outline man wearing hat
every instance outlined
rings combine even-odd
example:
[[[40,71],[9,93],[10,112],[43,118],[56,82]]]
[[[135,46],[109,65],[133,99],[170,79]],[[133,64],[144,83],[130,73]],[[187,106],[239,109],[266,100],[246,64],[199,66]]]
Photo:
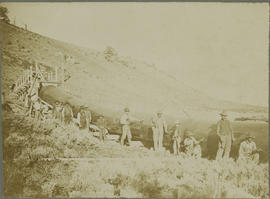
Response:
[[[168,132],[167,129],[167,124],[163,116],[162,115],[162,111],[159,110],[154,116],[152,119],[152,125],[153,137],[154,147],[155,151],[160,150],[163,148],[163,134]]]
[[[180,151],[181,136],[180,121],[178,120],[177,119],[174,126],[171,131],[170,129],[170,132],[172,132],[173,148],[174,155],[179,155]]]
[[[54,118],[59,121],[62,121],[62,107],[59,101],[57,101],[55,102],[54,113]]]
[[[124,143],[124,142],[127,136],[128,140],[128,144],[132,143],[131,142],[132,135],[131,133],[130,126],[131,122],[138,121],[138,122],[142,122],[144,120],[139,120],[131,116],[130,117],[130,112],[129,108],[126,107],[124,110],[124,114],[122,115],[120,119],[120,123],[122,126],[121,144],[123,147]]]
[[[66,102],[63,108],[62,112],[62,116],[64,124],[67,125],[71,124],[71,123],[73,120],[73,112],[71,107],[69,103],[67,102]]]
[[[246,135],[245,139],[241,142],[239,150],[239,154],[238,161],[246,163],[252,162],[256,164],[260,163],[259,162],[259,152],[261,152],[261,150],[256,148],[256,145],[254,141],[253,141],[255,137],[251,136],[250,132],[249,134]]]
[[[217,153],[216,158],[218,160],[224,158],[228,159],[229,157],[232,143],[234,140],[234,135],[232,127],[230,122],[227,118],[227,114],[224,110],[221,114],[220,112],[221,118],[219,122],[218,120],[217,127],[217,134],[219,137],[219,144]]]

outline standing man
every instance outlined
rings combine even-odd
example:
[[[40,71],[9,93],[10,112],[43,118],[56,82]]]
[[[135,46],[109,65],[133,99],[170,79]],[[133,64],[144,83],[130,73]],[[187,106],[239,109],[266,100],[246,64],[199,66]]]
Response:
[[[68,102],[66,102],[63,108],[62,112],[62,116],[64,124],[67,125],[71,124],[71,123],[73,120],[73,112],[71,107]]]
[[[54,113],[54,118],[60,122],[62,122],[62,107],[59,101],[57,101],[55,102]]]
[[[160,111],[159,110],[152,119],[152,125],[153,137],[154,147],[155,151],[160,150],[163,148],[163,134],[168,132],[167,129],[167,124],[165,120],[162,115],[162,112]]]
[[[85,128],[87,132],[90,132],[89,128],[91,120],[91,113],[88,109],[88,106],[86,105],[82,105],[80,108],[80,109],[77,115],[77,119],[79,126],[79,128],[85,130]]]
[[[217,154],[216,159],[219,160],[223,158],[229,159],[227,158],[229,158],[232,142],[235,140],[233,130],[230,122],[227,118],[227,114],[224,110],[221,114],[220,112],[221,118],[219,122],[218,120],[217,127],[217,134],[219,137],[219,142]]]
[[[89,134],[90,132],[90,127],[89,129],[90,125],[90,124],[92,120],[92,115],[90,110],[89,109],[88,105],[86,104],[84,105],[84,109],[86,116],[87,131]],[[92,132],[91,135],[93,136]]]
[[[124,142],[127,136],[128,140],[128,144],[130,145],[132,136],[131,132],[130,127],[131,122],[138,121],[138,122],[142,122],[144,120],[139,120],[135,118],[130,116],[130,112],[129,108],[125,108],[124,110],[124,114],[122,115],[120,119],[120,123],[122,126],[121,144],[123,147],[124,143]]]
[[[181,135],[180,122],[178,119],[175,123],[175,125],[171,131],[172,132],[173,148],[174,155],[179,155],[180,151]]]
[[[40,126],[41,118],[42,118],[41,111],[41,102],[40,98],[36,98],[38,99],[35,101],[33,105],[34,111],[34,116],[36,121],[38,125],[39,126]]]

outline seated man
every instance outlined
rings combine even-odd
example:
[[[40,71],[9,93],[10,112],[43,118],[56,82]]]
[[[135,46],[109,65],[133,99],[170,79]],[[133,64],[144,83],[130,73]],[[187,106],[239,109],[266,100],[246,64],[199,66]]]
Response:
[[[183,156],[185,157],[189,157],[196,158],[196,159],[201,157],[201,151],[200,142],[196,140],[193,136],[192,132],[190,131],[186,131],[183,143],[184,147],[184,151]]]
[[[245,139],[241,142],[239,150],[239,154],[238,161],[241,162],[247,163],[254,162],[252,163],[258,164],[259,162],[259,153],[261,150],[256,148],[256,145],[254,141],[253,142],[254,137],[249,134],[248,134]]]
[[[106,134],[108,134],[108,130],[106,128],[106,119],[105,121],[104,116],[100,116],[98,120],[97,121],[97,125],[99,129],[99,137],[101,142],[105,142],[104,141],[106,137]]]

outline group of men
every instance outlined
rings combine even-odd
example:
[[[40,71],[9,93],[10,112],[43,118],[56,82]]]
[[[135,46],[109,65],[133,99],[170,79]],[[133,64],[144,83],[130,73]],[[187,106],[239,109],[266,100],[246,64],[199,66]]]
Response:
[[[200,143],[204,141],[204,139],[196,140],[191,130],[186,130],[183,134],[181,126],[179,119],[176,121],[174,126],[168,131],[167,123],[161,111],[157,111],[152,118],[151,122],[152,126],[154,151],[164,150],[163,141],[164,133],[168,133],[172,136],[172,141],[173,153],[176,155],[180,155],[186,157],[200,158],[202,153]],[[230,154],[232,144],[235,140],[234,134],[232,126],[230,122],[227,118],[227,113],[224,111],[220,114],[221,118],[216,125],[217,127],[216,134],[218,138],[218,147],[216,155],[216,160],[228,159]],[[257,164],[259,161],[259,153],[261,150],[256,148],[256,145],[254,141],[254,137],[249,134],[247,134],[243,141],[240,144],[238,157],[238,161],[245,162],[253,162]],[[139,120],[131,116],[129,108],[125,108],[124,113],[121,118],[120,121],[122,128],[121,145],[123,145],[126,138],[130,144],[132,136],[130,126],[132,122],[141,122],[144,120]]]
[[[91,113],[87,105],[81,105],[76,118],[74,116],[72,108],[68,102],[62,103],[58,101],[54,104],[53,108],[49,106],[38,97],[38,92],[31,95],[29,93],[30,87],[25,86],[17,92],[18,98],[22,100],[25,106],[28,110],[26,115],[31,116],[34,112],[34,117],[39,126],[41,121],[52,116],[53,119],[65,125],[76,124],[80,130],[90,132],[90,124],[92,120]],[[192,132],[193,131],[187,130],[182,134],[182,127],[179,120],[176,121],[174,126],[169,130],[165,119],[163,116],[162,111],[157,111],[152,118],[151,121],[153,136],[153,146],[155,151],[160,151],[165,149],[163,146],[163,140],[164,134],[170,134],[172,139],[172,146],[174,155],[179,155],[185,157],[201,158],[201,148],[200,144],[203,140],[197,141]],[[232,144],[235,140],[232,126],[230,122],[227,118],[227,113],[224,111],[220,114],[221,118],[216,125],[217,127],[216,134],[218,138],[218,147],[215,159],[219,160],[224,158],[228,160],[230,153]],[[259,163],[259,153],[261,150],[256,148],[256,145],[254,141],[254,137],[248,134],[240,144],[238,158],[239,161]],[[138,122],[142,123],[143,121],[131,116],[129,108],[125,108],[120,120],[122,131],[120,142],[123,147],[125,143],[126,138],[129,145],[132,139],[131,126],[132,122]],[[106,121],[104,116],[100,116],[96,122],[99,132],[100,141],[104,141],[106,136],[108,133]]]

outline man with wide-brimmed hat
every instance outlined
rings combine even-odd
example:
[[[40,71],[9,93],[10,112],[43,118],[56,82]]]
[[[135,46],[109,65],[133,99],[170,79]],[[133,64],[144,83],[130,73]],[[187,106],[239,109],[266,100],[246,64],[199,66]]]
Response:
[[[167,133],[167,125],[166,121],[163,116],[161,110],[158,110],[156,114],[153,116],[152,121],[152,125],[153,137],[154,147],[155,151],[162,150],[163,146],[163,138],[164,132]]]
[[[219,137],[219,144],[217,153],[216,158],[218,160],[224,158],[228,159],[229,157],[232,143],[234,140],[234,135],[232,127],[230,122],[227,118],[227,114],[226,111],[222,111],[220,114],[221,118],[218,122],[217,125],[217,134]]]
[[[124,142],[127,136],[128,140],[128,144],[130,145],[132,136],[130,128],[131,123],[134,122],[139,121],[137,122],[141,122],[144,120],[138,120],[138,119],[131,116],[130,114],[130,110],[128,107],[124,108],[124,114],[122,115],[120,119],[120,123],[122,126],[121,144],[123,147],[124,143]]]
[[[176,119],[175,124],[171,130],[170,131],[172,134],[173,145],[173,149],[174,155],[179,155],[180,151],[181,135],[180,122],[181,121],[177,120]]]
[[[259,152],[261,152],[261,149],[257,149],[254,140],[256,138],[249,133],[245,136],[245,139],[241,142],[239,150],[239,154],[238,161],[246,163],[252,162],[256,164],[260,163],[259,162]]]

